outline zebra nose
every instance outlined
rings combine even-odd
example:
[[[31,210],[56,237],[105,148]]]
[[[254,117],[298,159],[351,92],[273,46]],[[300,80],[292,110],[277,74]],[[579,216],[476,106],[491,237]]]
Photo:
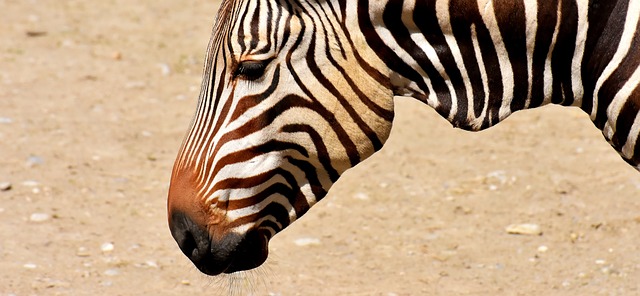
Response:
[[[169,226],[173,237],[179,246],[181,250],[201,272],[213,276],[222,273],[231,273],[255,268],[261,265],[267,259],[268,253],[268,237],[266,234],[254,229],[248,231],[242,234],[230,232],[220,236],[220,238],[212,238],[207,230],[201,226],[183,212],[176,211],[170,214]]]
[[[196,223],[187,215],[181,212],[172,213],[169,225],[172,235],[181,250],[193,263],[200,271],[208,275],[216,275],[225,271],[230,266],[230,255],[231,251],[229,246],[225,247],[217,246],[213,249],[211,241],[208,231]]]

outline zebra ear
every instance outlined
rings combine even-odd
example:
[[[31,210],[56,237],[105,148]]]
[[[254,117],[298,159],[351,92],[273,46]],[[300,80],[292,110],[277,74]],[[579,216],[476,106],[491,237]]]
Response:
[[[233,77],[251,81],[257,80],[263,76],[266,69],[268,65],[272,59],[268,59],[266,60],[248,60],[242,61],[237,64],[236,68],[233,73]]]

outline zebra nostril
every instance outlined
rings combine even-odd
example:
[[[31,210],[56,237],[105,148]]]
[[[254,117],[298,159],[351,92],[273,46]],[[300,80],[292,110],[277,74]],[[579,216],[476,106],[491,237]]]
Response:
[[[178,212],[171,215],[170,224],[171,233],[183,253],[197,266],[205,263],[210,255],[210,239],[207,231],[198,225],[191,219],[186,214]]]
[[[196,240],[193,235],[190,231],[185,231],[183,240],[178,242],[180,248],[183,252],[188,257],[193,261],[198,261],[198,258],[201,257],[202,253],[198,250],[198,246]]]

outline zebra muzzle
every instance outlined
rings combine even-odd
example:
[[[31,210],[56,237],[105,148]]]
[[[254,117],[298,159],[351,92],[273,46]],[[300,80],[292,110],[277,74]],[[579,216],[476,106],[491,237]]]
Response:
[[[213,238],[209,233],[207,229],[196,223],[186,214],[181,212],[173,212],[169,222],[171,233],[181,250],[193,263],[200,271],[208,275],[212,276],[224,273],[231,273],[255,268],[261,265],[266,260],[268,253],[268,247],[266,237],[255,230],[250,230],[243,234],[232,232]]]

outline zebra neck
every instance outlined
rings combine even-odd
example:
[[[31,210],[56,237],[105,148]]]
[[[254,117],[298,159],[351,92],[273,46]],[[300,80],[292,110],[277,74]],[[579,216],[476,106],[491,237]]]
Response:
[[[360,8],[369,7],[370,24],[360,21],[361,28],[368,43],[390,70],[390,79],[396,95],[412,96],[430,105],[457,127],[469,130],[481,130],[496,124],[518,110],[536,107],[551,103],[581,106],[584,92],[582,74],[579,70],[583,58],[587,28],[588,0],[571,1],[555,0],[541,1],[485,0],[429,0],[400,1],[390,0],[385,3],[363,0],[358,0]]]

